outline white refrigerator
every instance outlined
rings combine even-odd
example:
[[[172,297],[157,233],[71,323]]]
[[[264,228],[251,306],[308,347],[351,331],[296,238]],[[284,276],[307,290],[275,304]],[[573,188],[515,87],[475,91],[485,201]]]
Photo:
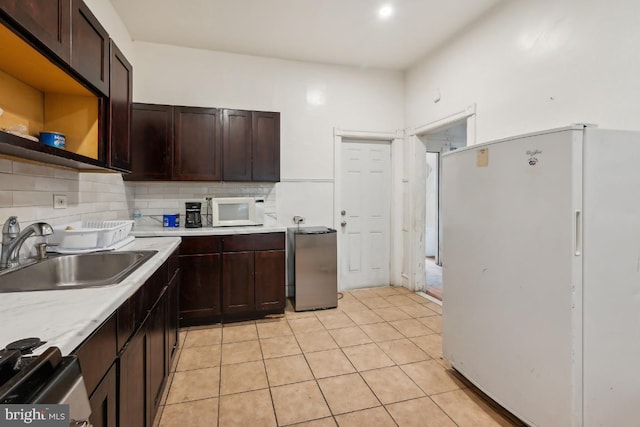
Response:
[[[444,288],[443,321],[443,352],[454,368],[501,405],[531,426],[600,426],[613,427],[640,426],[640,132],[614,131],[576,125],[468,147],[444,155],[442,161],[443,280]]]

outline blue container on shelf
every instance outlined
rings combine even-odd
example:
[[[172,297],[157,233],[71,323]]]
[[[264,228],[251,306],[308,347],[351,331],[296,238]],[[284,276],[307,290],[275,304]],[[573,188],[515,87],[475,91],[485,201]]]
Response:
[[[179,227],[180,225],[179,214],[164,214],[163,217],[163,227]]]
[[[56,148],[64,148],[66,140],[65,135],[55,132],[40,132],[39,139],[40,143],[49,146]]]

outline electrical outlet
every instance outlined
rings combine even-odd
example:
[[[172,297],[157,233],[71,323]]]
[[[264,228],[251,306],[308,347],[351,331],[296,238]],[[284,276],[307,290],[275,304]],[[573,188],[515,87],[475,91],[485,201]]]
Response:
[[[55,195],[54,193],[53,200],[53,208],[56,209],[66,209],[67,207],[67,195]]]

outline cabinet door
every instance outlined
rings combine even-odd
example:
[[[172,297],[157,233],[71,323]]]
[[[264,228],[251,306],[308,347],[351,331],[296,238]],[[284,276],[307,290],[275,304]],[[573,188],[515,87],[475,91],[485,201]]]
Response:
[[[119,361],[119,424],[121,427],[134,426],[145,426],[147,417],[146,387],[147,367],[147,351],[146,328],[142,327],[138,331],[131,339],[120,356]]]
[[[214,320],[221,314],[220,299],[220,254],[208,254],[204,255],[180,255],[180,293],[179,303],[181,324],[191,324],[200,321]]]
[[[125,176],[127,180],[170,180],[171,172],[173,136],[173,108],[167,105],[133,104],[132,109],[131,154],[131,174]]]
[[[178,342],[179,326],[179,300],[178,302],[180,286],[180,271],[178,270],[170,282],[167,290],[168,294],[167,309],[167,365],[166,370],[169,372]]]
[[[116,366],[114,363],[90,397],[89,401],[91,409],[90,422],[93,427],[116,427],[117,423],[116,416],[117,418],[117,389]],[[137,424],[142,426],[144,424]]]
[[[174,124],[175,128],[174,139],[174,159],[173,178],[180,180],[205,180],[218,181],[222,179],[221,170],[220,117],[217,109],[189,107],[174,107]]]
[[[280,179],[280,113],[270,112],[252,112],[252,180],[257,181],[278,182]]]
[[[272,251],[259,251],[255,252],[255,298],[256,310],[262,311],[281,310],[285,308],[285,251],[281,250],[276,250]]]
[[[147,371],[148,375],[148,385],[149,387],[147,395],[148,399],[147,403],[148,419],[151,424],[159,406],[164,383],[167,373],[166,369],[167,365],[166,342],[166,324],[167,298],[165,293],[150,314],[147,323],[147,347],[148,351],[147,358],[148,367]]]
[[[223,297],[222,312],[225,314],[234,314],[251,312],[255,310],[254,297],[254,251],[246,251],[244,252],[222,253],[222,293]]]
[[[17,23],[23,27],[45,46],[52,51],[66,63],[70,63],[71,53],[71,15],[70,0],[32,0],[28,1],[16,0],[0,0],[0,8],[6,11]]]
[[[251,129],[251,112],[238,110],[223,110],[223,181],[249,181],[252,179],[251,165],[252,152]]]
[[[72,40],[71,63],[72,67],[99,91],[105,95],[109,94],[109,35],[82,0],[72,0]]]
[[[132,66],[117,47],[111,39],[110,46],[110,57],[109,114],[110,118],[109,123],[109,154],[108,159],[110,167],[127,172],[131,170],[131,148],[130,143],[131,131],[132,97]]]

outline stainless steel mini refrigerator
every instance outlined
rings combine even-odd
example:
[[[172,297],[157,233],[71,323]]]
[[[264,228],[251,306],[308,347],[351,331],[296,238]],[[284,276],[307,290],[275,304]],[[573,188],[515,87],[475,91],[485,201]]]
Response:
[[[295,311],[302,311],[337,307],[337,259],[336,230],[325,227],[299,227],[301,228],[290,228],[293,259],[293,276],[289,280],[293,279],[295,290]]]

